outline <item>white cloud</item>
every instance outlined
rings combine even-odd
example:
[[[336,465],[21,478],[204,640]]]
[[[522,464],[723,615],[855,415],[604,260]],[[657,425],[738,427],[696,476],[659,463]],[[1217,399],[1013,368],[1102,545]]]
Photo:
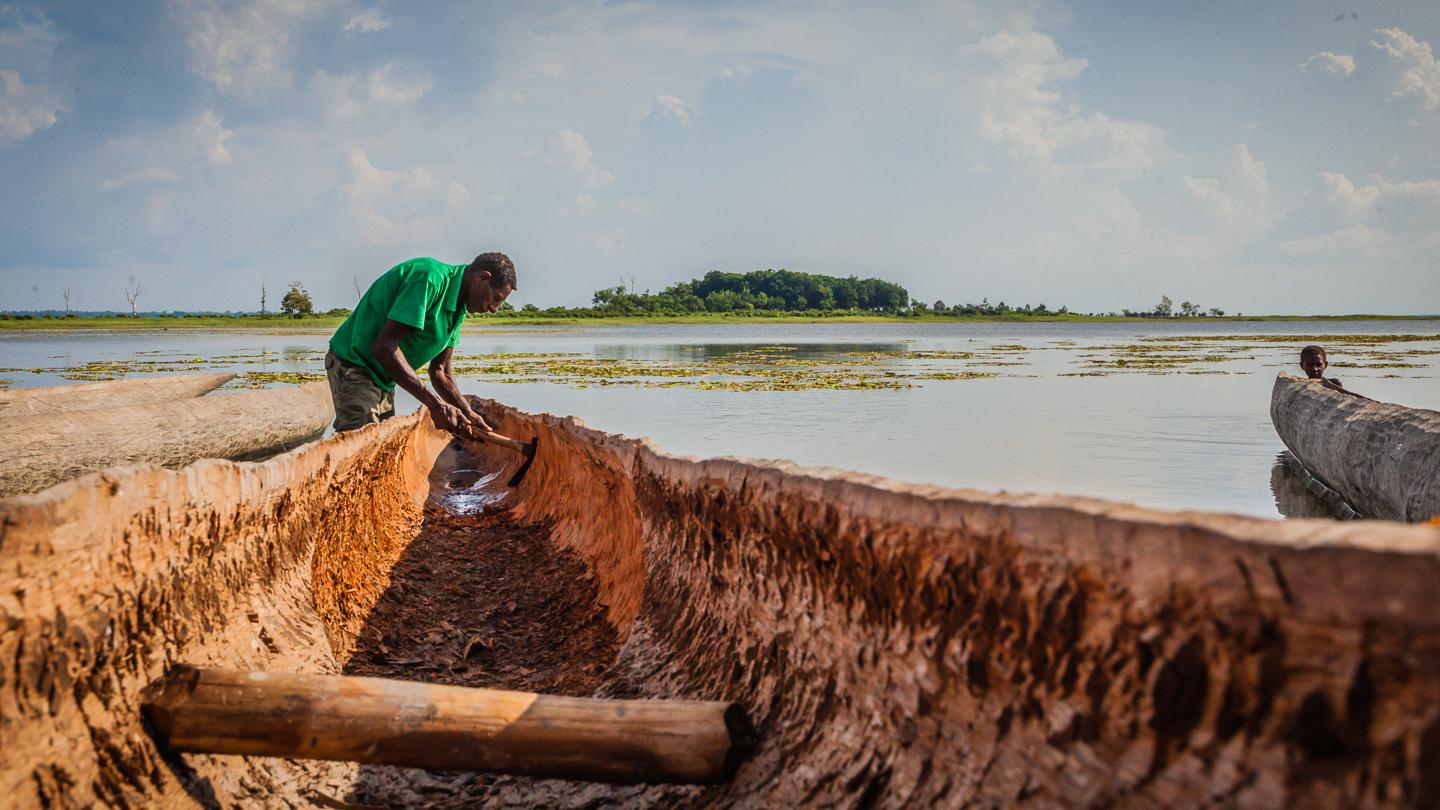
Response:
[[[62,38],[56,26],[41,14],[7,6],[0,6],[0,147],[26,139],[31,135],[54,125],[65,106],[53,81],[50,65],[53,53]]]
[[[1383,229],[1362,225],[1357,225],[1315,236],[1283,241],[1276,246],[1276,250],[1279,254],[1292,257],[1307,258],[1359,251],[1385,244],[1390,240],[1390,234]]]
[[[1288,257],[1317,257],[1383,247],[1416,256],[1433,250],[1432,245],[1439,244],[1433,224],[1440,219],[1440,178],[1393,182],[1373,175],[1365,183],[1356,183],[1340,172],[1321,172],[1302,204],[1287,212],[1274,233],[1276,254]]]
[[[1340,208],[1350,216],[1363,215],[1374,205],[1380,194],[1380,189],[1376,186],[1357,187],[1342,173],[1322,172],[1319,177],[1322,198],[1331,204]]]
[[[233,132],[223,127],[219,118],[213,110],[207,110],[191,122],[190,127],[194,142],[198,144],[209,161],[215,164],[230,163],[231,155],[225,144],[232,138]]]
[[[1234,219],[1235,206],[1228,194],[1220,190],[1218,178],[1197,178],[1184,175],[1181,179],[1181,187],[1211,215],[1219,219]]]
[[[389,108],[406,106],[420,100],[431,88],[434,82],[429,75],[406,70],[392,62],[365,72],[356,72],[334,75],[322,70],[311,76],[310,90],[316,101],[334,117],[344,119],[358,115],[371,105]]]
[[[1271,224],[1270,198],[1271,194],[1266,165],[1251,153],[1246,144],[1238,144],[1231,147],[1219,169],[1217,178],[1181,177],[1181,188],[1220,229],[1215,235],[1218,243],[1231,245],[1247,243],[1264,236]]]
[[[46,86],[33,87],[28,85],[17,71],[0,71],[0,146],[23,140],[36,132],[51,127],[57,120],[57,114],[62,108]]]
[[[961,48],[962,55],[984,58],[998,63],[999,71],[981,79],[981,135],[1013,160],[1061,166],[1078,166],[1131,173],[1149,169],[1159,160],[1165,149],[1165,131],[1144,122],[1119,120],[1097,111],[1088,112],[1066,97],[1059,84],[1077,79],[1089,64],[1085,59],[1066,57],[1052,38],[1036,31],[1015,34],[1004,30]]]
[[[1308,58],[1300,64],[1299,68],[1302,73],[1320,75],[1326,78],[1335,79],[1341,79],[1350,75],[1356,69],[1356,63],[1353,56],[1346,54],[1336,54],[1328,51],[1324,51]]]
[[[112,191],[132,186],[176,184],[180,182],[180,175],[172,169],[155,167],[139,169],[102,181],[98,187],[102,191]]]
[[[383,31],[390,28],[393,24],[389,19],[385,18],[378,9],[368,8],[351,17],[343,27],[344,31],[356,31],[364,33]]]
[[[469,190],[461,183],[453,181],[443,185],[424,167],[401,170],[389,170],[374,166],[363,149],[355,148],[346,152],[350,180],[339,188],[350,212],[360,226],[362,240],[378,246],[432,236],[437,232],[447,210],[462,208],[470,199]]]
[[[1429,179],[1393,182],[1374,176],[1368,185],[1357,185],[1342,173],[1323,172],[1318,176],[1317,202],[1344,221],[1351,222],[1371,220],[1382,217],[1393,224],[1397,220],[1412,220],[1415,225],[1430,227],[1440,213],[1440,179]]]
[[[1386,53],[1400,73],[1392,96],[1399,97],[1410,95],[1418,97],[1427,111],[1440,107],[1440,67],[1429,43],[1420,41],[1397,27],[1376,30],[1377,40],[1372,40],[1370,44]]]
[[[588,189],[597,189],[610,185],[615,179],[614,175],[598,166],[595,161],[590,147],[583,134],[570,129],[564,129],[557,132],[552,144],[558,151],[561,164],[567,169]]]
[[[652,118],[673,120],[682,127],[689,127],[691,116],[689,108],[677,97],[670,95],[659,95],[653,100],[650,114]]]
[[[289,87],[292,82],[289,61],[293,35],[301,21],[329,7],[329,0],[256,0],[252,2],[225,2],[221,0],[171,0],[170,7],[184,31],[193,70],[220,91],[244,97],[253,97]]]
[[[470,194],[465,185],[457,181],[452,181],[447,184],[445,196],[447,203],[453,208],[458,208],[463,206],[470,201]]]
[[[223,166],[232,162],[232,156],[226,145],[233,135],[213,110],[206,110],[193,118],[182,121],[160,131],[107,142],[106,168],[129,166],[133,168],[105,179],[98,185],[99,190],[108,192],[136,186],[169,186],[182,184],[188,176],[192,179],[198,175],[197,168],[204,165]],[[168,213],[169,202],[162,209]]]
[[[429,91],[432,85],[432,78],[427,75],[406,76],[394,63],[390,63],[367,73],[366,84],[371,100],[389,106],[405,105],[416,101]]]

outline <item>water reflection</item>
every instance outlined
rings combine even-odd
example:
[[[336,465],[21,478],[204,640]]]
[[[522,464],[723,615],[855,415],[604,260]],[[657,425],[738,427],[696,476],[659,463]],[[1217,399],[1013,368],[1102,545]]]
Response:
[[[1285,518],[1332,518],[1346,520],[1357,519],[1361,517],[1336,493],[1311,476],[1287,450],[1276,455],[1272,468],[1270,482],[1277,509]]]
[[[438,495],[437,499],[443,507],[452,514],[463,516],[478,514],[503,500],[504,494],[494,491],[489,487],[501,476],[501,471],[487,472],[475,469],[459,469],[450,473]]]

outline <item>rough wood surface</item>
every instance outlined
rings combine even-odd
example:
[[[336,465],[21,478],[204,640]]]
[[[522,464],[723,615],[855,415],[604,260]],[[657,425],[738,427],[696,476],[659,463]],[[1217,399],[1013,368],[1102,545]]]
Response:
[[[1280,372],[1272,392],[1271,417],[1277,433],[1301,465],[1321,483],[1338,493],[1351,507],[1366,517],[1420,523],[1440,513],[1440,412],[1357,398],[1327,389],[1313,381]]]
[[[730,782],[711,786],[625,786],[438,773],[415,802],[433,806],[656,807],[1436,807],[1440,794],[1440,529],[1381,522],[1271,521],[1202,513],[1166,513],[1088,499],[950,490],[774,462],[683,458],[555,416],[531,416],[481,402],[486,419],[507,435],[540,435],[540,453],[521,487],[493,490],[513,520],[534,525],[589,564],[622,648],[594,696],[737,701],[751,708],[761,745]],[[255,757],[161,754],[140,726],[139,691],[175,663],[264,671],[338,673],[381,597],[397,599],[388,572],[419,530],[422,503],[451,443],[426,421],[409,416],[331,438],[257,465],[205,460],[180,470],[114,469],[0,504],[0,793],[15,806],[303,806],[310,790],[344,802],[361,775],[354,765]],[[510,451],[481,444],[467,448],[497,485],[519,461]]]
[[[296,446],[321,434],[333,418],[333,406],[327,383],[319,382],[305,385],[114,408],[18,417],[5,421],[6,432],[0,436],[0,496],[30,493],[99,469],[141,463],[175,467],[203,458],[243,459],[266,455]]]
[[[116,380],[37,388],[0,389],[0,418],[49,414],[104,408],[113,408],[198,397],[223,385],[235,377],[233,373],[212,374],[148,376]]]
[[[149,688],[143,710],[162,746],[180,752],[282,757],[519,774],[547,778],[650,783],[717,783],[732,777],[752,739],[743,709],[735,703],[706,701],[625,701],[549,696],[525,692],[438,685],[364,677],[232,671],[181,666]]]

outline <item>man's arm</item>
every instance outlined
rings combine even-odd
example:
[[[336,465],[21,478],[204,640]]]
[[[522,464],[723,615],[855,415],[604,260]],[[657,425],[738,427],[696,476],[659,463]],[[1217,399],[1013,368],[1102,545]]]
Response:
[[[462,411],[437,395],[423,384],[405,358],[400,348],[400,343],[414,332],[416,328],[388,319],[382,327],[371,348],[372,354],[385,372],[394,380],[398,386],[412,395],[428,410],[437,426],[452,433],[459,431],[468,420]]]
[[[458,408],[475,428],[493,432],[493,428],[471,406],[458,389],[451,373],[451,358],[454,347],[447,347],[429,363],[430,380],[436,392],[444,399]]]

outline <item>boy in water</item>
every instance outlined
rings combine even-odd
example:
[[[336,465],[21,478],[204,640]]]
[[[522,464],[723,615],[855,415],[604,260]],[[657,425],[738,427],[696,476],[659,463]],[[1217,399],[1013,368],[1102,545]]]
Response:
[[[1328,365],[1328,360],[1326,352],[1323,347],[1311,344],[1302,349],[1300,359],[1300,365],[1309,379],[1319,380],[1324,387],[1353,396],[1361,396],[1346,389],[1338,379],[1324,377],[1324,372]]]

